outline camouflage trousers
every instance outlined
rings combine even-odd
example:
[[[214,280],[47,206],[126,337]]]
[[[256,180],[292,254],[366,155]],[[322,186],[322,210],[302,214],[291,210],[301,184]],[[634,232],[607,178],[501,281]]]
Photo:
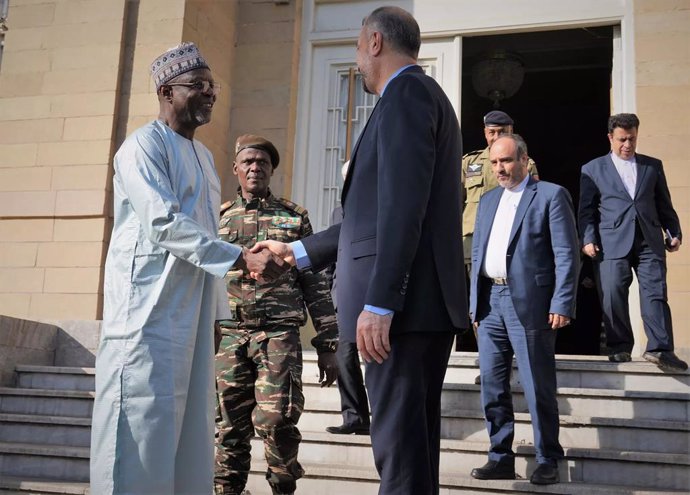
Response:
[[[297,459],[301,435],[296,425],[304,408],[304,397],[302,391],[302,351],[297,326],[281,326],[268,331],[225,329],[216,361],[217,406],[216,429],[215,493],[221,495],[240,494],[247,483],[251,460],[251,441],[255,431],[263,440],[266,460],[268,465],[266,477],[274,493],[291,493],[295,491],[297,480],[305,474]]]

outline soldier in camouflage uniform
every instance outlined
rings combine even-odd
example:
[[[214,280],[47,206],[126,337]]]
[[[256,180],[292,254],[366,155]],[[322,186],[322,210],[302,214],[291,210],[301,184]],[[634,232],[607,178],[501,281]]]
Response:
[[[216,360],[218,400],[215,485],[217,494],[241,494],[245,486],[250,468],[250,442],[255,430],[264,441],[266,459],[268,466],[266,477],[274,494],[290,494],[295,491],[296,481],[305,473],[297,460],[298,448],[301,436],[296,425],[303,410],[304,402],[302,391],[302,354],[298,328],[305,324],[307,307],[317,332],[312,342],[317,351],[322,386],[332,384],[337,376],[336,352],[338,336],[336,319],[326,278],[319,274],[293,268],[273,282],[260,283],[239,271],[230,271],[226,277],[231,319],[218,322],[222,336]],[[272,173],[280,159],[274,145],[260,136],[245,135],[238,138],[233,172],[238,176],[240,187],[238,198],[222,205],[219,235],[224,240],[250,249],[257,241],[269,239],[290,242],[313,234],[306,210],[287,200],[273,196],[268,187]]]
[[[465,154],[462,159],[462,180],[465,191],[465,201],[463,209],[463,248],[465,260],[465,266],[468,282],[471,272],[472,240],[479,201],[482,195],[498,186],[498,182],[492,171],[489,155],[489,148],[498,137],[503,134],[512,134],[514,122],[510,116],[504,112],[496,110],[488,113],[484,116],[484,133],[487,144],[486,148]],[[535,162],[530,158],[528,162],[528,173],[538,180],[538,172]],[[458,350],[463,346],[458,342]],[[474,381],[479,384],[479,376]]]

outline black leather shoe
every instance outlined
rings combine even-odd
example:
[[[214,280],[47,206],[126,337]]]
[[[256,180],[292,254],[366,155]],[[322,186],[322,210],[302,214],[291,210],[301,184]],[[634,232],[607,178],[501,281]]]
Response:
[[[631,355],[629,352],[621,351],[623,352],[619,352],[613,353],[608,356],[609,360],[609,361],[619,363],[630,362],[632,358],[631,359]]]
[[[555,484],[560,482],[560,478],[558,468],[557,466],[552,466],[548,464],[539,464],[539,465],[530,478],[530,482],[533,484],[542,485]]]
[[[671,371],[684,371],[688,369],[688,364],[684,361],[677,357],[673,351],[660,351],[658,352],[646,352],[643,354],[643,358],[655,364],[663,369]]]
[[[502,464],[496,461],[489,460],[483,467],[475,468],[471,471],[471,476],[474,478],[483,480],[504,479],[515,479],[516,476],[513,464],[504,463]]]
[[[330,426],[326,428],[326,432],[334,434],[346,434],[365,435],[369,435],[370,431],[369,425],[352,425],[344,424],[339,426]]]

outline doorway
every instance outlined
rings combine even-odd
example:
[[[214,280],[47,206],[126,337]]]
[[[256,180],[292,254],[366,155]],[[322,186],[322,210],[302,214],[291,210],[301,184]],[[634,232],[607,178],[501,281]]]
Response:
[[[590,160],[608,152],[607,121],[611,107],[611,86],[613,59],[614,26],[598,26],[571,29],[488,36],[463,37],[461,122],[464,141],[464,152],[485,148],[482,117],[494,108],[494,101],[478,96],[472,84],[472,67],[498,50],[507,51],[524,66],[524,80],[514,95],[499,102],[499,109],[508,113],[515,122],[514,131],[523,136],[528,145],[530,157],[536,162],[540,178],[563,186],[571,193],[576,212],[579,193],[580,168]],[[574,324],[559,331],[556,352],[570,354],[599,354],[601,347],[601,312],[595,286],[589,282],[593,279],[591,263],[586,261],[582,270],[578,298],[577,319]],[[461,340],[458,350],[473,350],[474,341],[470,338]]]

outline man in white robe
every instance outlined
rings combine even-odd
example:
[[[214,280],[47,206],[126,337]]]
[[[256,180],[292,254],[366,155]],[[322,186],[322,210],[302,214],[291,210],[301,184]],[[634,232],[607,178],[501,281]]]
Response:
[[[196,128],[209,122],[218,90],[207,64],[193,43],[184,43],[157,57],[151,68],[160,105],[159,119],[135,131],[127,138],[115,156],[113,185],[114,203],[114,224],[105,268],[103,328],[96,363],[96,397],[93,414],[91,448],[91,493],[95,495],[120,494],[143,495],[210,495],[213,489],[214,384],[214,322],[227,316],[221,312],[228,307],[222,279],[231,267],[257,272],[282,270],[280,262],[263,253],[259,257],[217,238],[221,188],[210,151],[193,137]]]

